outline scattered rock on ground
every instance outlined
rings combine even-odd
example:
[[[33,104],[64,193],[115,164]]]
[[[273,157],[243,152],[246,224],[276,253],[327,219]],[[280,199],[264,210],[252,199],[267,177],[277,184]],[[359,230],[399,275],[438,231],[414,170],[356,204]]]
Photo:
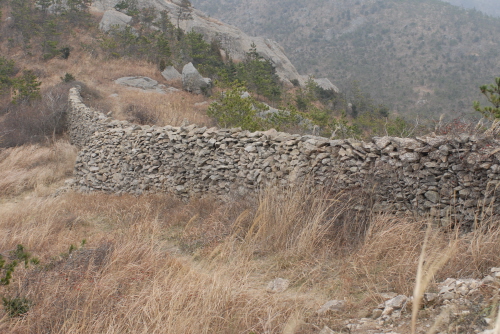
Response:
[[[336,332],[329,328],[330,327],[325,326],[324,327],[319,333],[320,334],[336,334]]]
[[[281,278],[277,278],[269,282],[269,283],[266,290],[269,292],[277,293],[284,292],[289,286],[289,280]]]
[[[341,300],[331,300],[326,303],[317,311],[318,315],[324,315],[331,312],[337,312],[341,311],[344,307],[345,305],[345,301]]]

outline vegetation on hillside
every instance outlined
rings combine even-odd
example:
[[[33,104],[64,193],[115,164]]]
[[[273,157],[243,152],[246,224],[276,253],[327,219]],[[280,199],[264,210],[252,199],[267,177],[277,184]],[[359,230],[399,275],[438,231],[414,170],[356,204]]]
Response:
[[[480,11],[488,15],[493,16],[500,17],[500,9],[496,0],[442,0],[444,1],[457,6],[463,7],[469,9],[475,9]]]
[[[310,79],[306,87],[290,89],[282,85],[271,63],[260,56],[254,44],[248,52],[246,59],[237,63],[222,57],[219,44],[215,41],[207,42],[199,33],[182,31],[169,18],[169,12],[158,12],[151,7],[139,7],[137,1],[129,0],[121,2],[115,8],[132,16],[132,25],[125,28],[114,27],[107,33],[99,32],[95,19],[88,12],[86,2],[76,2],[67,6],[53,1],[35,2],[31,0],[4,0],[4,10],[13,12],[13,20],[10,25],[3,26],[1,42],[25,53],[27,57],[40,63],[46,63],[58,59],[71,62],[75,53],[84,53],[104,63],[119,59],[127,59],[149,63],[160,71],[170,64],[178,68],[191,61],[203,75],[211,77],[222,91],[228,91],[208,112],[219,125],[240,127],[253,130],[275,128],[282,131],[301,132],[319,129],[321,135],[337,137],[367,136],[387,134],[394,135],[408,135],[410,126],[400,118],[393,117],[387,107],[377,104],[354,82],[342,95],[322,89]],[[4,97],[0,106],[1,113],[6,115],[0,123],[3,147],[42,141],[60,134],[64,131],[64,103],[60,91],[77,82],[73,73],[65,73],[60,83],[40,90],[40,80],[35,72],[29,69],[19,70],[11,59],[2,58],[0,62],[0,92]],[[136,104],[131,104],[124,109],[128,119],[144,124],[157,124],[161,116]],[[250,92],[256,100],[248,105],[249,100],[227,101],[235,89]],[[280,110],[269,114],[264,117],[255,110],[266,110],[256,105],[257,100],[263,101]],[[46,105],[54,100],[51,94],[57,90],[57,107],[50,111],[34,108],[34,104]],[[234,117],[238,112],[248,114],[238,120]],[[72,38],[80,39],[79,44],[71,43]],[[22,127],[26,129],[14,132],[14,127]],[[183,14],[178,19],[190,19]],[[189,13],[190,8],[186,3],[185,10]],[[229,109],[247,106],[240,110]],[[215,108],[226,108],[223,112]],[[227,112],[232,112],[233,116],[227,116]]]
[[[479,102],[477,101],[474,102],[474,109],[479,112],[480,112],[487,118],[500,119],[500,76],[495,79],[495,84],[483,85],[479,87],[481,92],[492,106],[481,106]]]
[[[437,118],[443,113],[451,117],[470,115],[472,102],[476,99],[476,87],[493,79],[500,71],[497,37],[500,33],[500,18],[493,18],[474,10],[467,10],[435,0],[377,1],[360,1],[342,0],[328,1],[314,0],[305,2],[296,0],[280,0],[271,2],[260,0],[243,1],[237,0],[193,0],[194,5],[225,22],[233,24],[250,34],[266,36],[274,39],[284,46],[287,54],[299,71],[320,77],[327,76],[344,91],[353,80],[378,103],[383,103],[407,119],[415,119],[417,113],[422,118]],[[249,10],[253,12],[252,20],[247,19]]]
[[[433,276],[428,292],[437,289],[436,283],[450,277],[481,277],[500,262],[500,230],[497,221],[488,222],[470,234],[461,234],[452,218],[438,227],[429,220],[402,215],[394,216],[369,210],[373,199],[360,191],[332,193],[330,189],[311,189],[307,184],[262,190],[257,196],[241,197],[232,193],[224,203],[212,197],[181,200],[164,193],[135,196],[98,193],[82,194],[65,187],[72,175],[77,152],[64,138],[64,120],[69,86],[80,84],[85,103],[102,111],[143,124],[179,125],[187,121],[213,126],[203,107],[194,107],[207,99],[184,92],[167,95],[130,90],[112,83],[120,76],[143,75],[162,80],[159,70],[170,64],[179,67],[189,61],[218,82],[208,113],[222,126],[242,126],[252,130],[270,128],[300,131],[300,121],[307,120],[309,125],[320,126],[324,135],[342,138],[377,134],[414,135],[417,128],[390,114],[392,110],[363,92],[362,84],[352,79],[341,95],[321,88],[311,79],[305,87],[282,87],[272,67],[252,49],[240,64],[222,58],[218,44],[204,41],[200,34],[179,31],[177,23],[165,19],[165,13],[152,13],[149,8],[138,9],[133,2],[120,3],[119,9],[134,16],[133,28],[102,33],[97,28],[98,18],[87,12],[86,3],[70,0],[63,7],[50,1],[0,0],[0,9],[15,19],[0,24],[0,231],[0,333],[270,333],[318,333],[325,325],[339,332],[351,330],[344,325],[349,319],[367,317],[384,300],[381,291],[409,295],[417,281],[418,262],[434,263],[435,255],[449,254],[449,261],[426,275]],[[471,331],[475,322],[498,313],[498,291],[483,289],[484,302],[473,300],[469,313],[450,318],[442,332]],[[332,314],[318,315],[317,310],[331,298],[345,301],[345,308]],[[265,286],[276,277],[289,279],[290,285],[284,293],[269,293]],[[419,310],[418,324],[428,329],[435,318],[430,309]],[[402,321],[390,325],[394,331],[410,333],[406,312]],[[264,117],[257,115],[268,108],[261,100],[280,110]],[[183,0],[185,10],[176,17],[183,20],[189,12],[189,1]],[[490,85],[480,89],[495,96],[499,91]],[[452,134],[457,128],[441,127]]]

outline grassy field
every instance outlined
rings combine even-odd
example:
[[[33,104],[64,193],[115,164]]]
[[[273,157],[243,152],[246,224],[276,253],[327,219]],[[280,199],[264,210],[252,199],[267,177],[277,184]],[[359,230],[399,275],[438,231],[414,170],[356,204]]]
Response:
[[[0,333],[317,333],[325,325],[336,330],[344,329],[346,319],[366,317],[383,300],[378,293],[389,291],[412,296],[419,261],[428,221],[356,211],[365,199],[348,194],[333,194],[326,189],[312,193],[306,187],[266,190],[254,199],[237,198],[230,202],[221,202],[213,198],[194,199],[185,203],[165,193],[141,196],[77,193],[57,190],[72,173],[75,149],[63,140],[45,146],[26,146],[1,150],[0,156],[0,253],[5,257],[20,244],[38,260],[40,264],[16,267],[11,284],[0,287],[0,295],[10,298],[27,298],[30,310],[21,316],[10,317],[5,308],[0,308]],[[428,291],[436,290],[436,283],[450,277],[481,277],[500,262],[500,228],[498,222],[491,222],[488,231],[461,235],[455,231],[432,229],[424,255],[428,263],[448,252],[450,258],[431,279]],[[347,306],[339,313],[319,317],[316,312],[322,304],[331,299],[345,300]],[[278,277],[290,280],[290,287],[283,293],[266,292],[267,282]],[[395,330],[401,333],[410,333],[409,322],[403,320]],[[418,318],[419,333],[426,320]]]

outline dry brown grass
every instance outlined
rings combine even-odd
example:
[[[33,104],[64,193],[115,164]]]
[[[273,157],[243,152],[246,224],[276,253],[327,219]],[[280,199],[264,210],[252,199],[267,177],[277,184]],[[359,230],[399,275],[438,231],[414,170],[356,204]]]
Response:
[[[146,123],[162,126],[168,125],[179,126],[186,120],[190,124],[196,124],[200,126],[211,126],[212,120],[205,114],[209,104],[195,105],[195,104],[204,102],[206,98],[202,96],[188,93],[183,91],[169,94],[162,94],[140,91],[136,89],[121,87],[113,87],[113,94],[117,94],[117,97],[110,98],[113,104],[114,116],[120,119],[124,119],[133,121],[137,121],[134,116],[134,112],[145,115],[150,121]]]
[[[13,201],[4,195],[0,209],[0,253],[5,254],[21,243],[42,263],[27,269],[18,267],[11,285],[0,288],[2,295],[26,297],[34,303],[24,317],[10,318],[0,309],[0,332],[17,333],[254,333],[315,333],[325,325],[341,330],[343,319],[364,316],[382,301],[377,293],[391,291],[410,295],[413,289],[428,220],[416,221],[406,217],[376,215],[356,210],[365,199],[348,194],[333,194],[328,191],[311,192],[305,187],[267,190],[257,199],[244,199],[223,203],[210,198],[194,199],[187,203],[164,194],[141,196],[67,193],[54,198],[39,197],[36,192]],[[430,288],[447,277],[480,277],[500,261],[500,229],[491,222],[489,230],[462,235],[434,229],[424,254],[428,260],[451,246],[449,261],[429,281]],[[24,147],[2,151],[0,159],[2,178],[13,180],[2,184],[2,194],[18,194],[65,177],[74,153],[65,143],[58,143],[51,147]],[[330,298],[347,300],[346,311],[331,317],[317,317],[315,311]],[[264,290],[267,282],[277,277],[289,279],[292,285],[285,293],[271,294]],[[86,246],[68,255],[69,245],[78,245],[83,238],[88,241]]]
[[[0,150],[0,192],[3,198],[7,196],[15,196],[27,191],[35,190],[35,195],[42,195],[48,192],[53,191],[54,187],[61,184],[57,182],[67,177],[71,176],[76,155],[76,149],[64,141],[59,141],[49,146],[30,145]]]
[[[168,125],[179,126],[185,118],[190,124],[210,125],[210,120],[205,114],[209,104],[201,105],[195,105],[207,101],[206,97],[181,91],[175,93],[163,94],[125,87],[115,84],[114,80],[127,76],[146,76],[156,80],[162,84],[168,84],[155,65],[144,61],[125,59],[112,59],[106,60],[92,57],[86,52],[75,50],[68,60],[60,59],[53,59],[45,63],[37,65],[31,65],[47,74],[42,80],[43,84],[49,86],[58,83],[66,73],[71,73],[77,80],[98,91],[109,105],[109,110],[102,110],[105,112],[112,111],[114,116],[120,119],[129,119],[130,116],[127,111],[131,106],[137,106],[153,116],[157,121],[157,125]]]
[[[61,82],[61,78],[67,73],[71,74],[79,81],[99,92],[105,102],[102,106],[98,104],[96,107],[104,112],[112,111],[114,116],[120,119],[129,119],[130,117],[127,112],[131,106],[137,106],[149,113],[157,120],[157,125],[170,125],[179,126],[186,119],[190,124],[211,125],[211,120],[205,115],[209,104],[195,105],[209,100],[205,97],[181,91],[173,94],[162,94],[123,87],[114,83],[117,78],[128,76],[145,76],[156,80],[161,84],[169,85],[173,84],[179,88],[178,83],[169,83],[164,79],[156,65],[140,60],[134,60],[125,58],[119,59],[104,59],[100,56],[96,56],[81,47],[81,43],[91,44],[88,35],[73,35],[66,43],[73,47],[69,59],[55,58],[47,61],[43,61],[9,50],[4,50],[6,55],[15,60],[18,67],[32,69],[39,77],[42,84],[41,88],[51,87]]]

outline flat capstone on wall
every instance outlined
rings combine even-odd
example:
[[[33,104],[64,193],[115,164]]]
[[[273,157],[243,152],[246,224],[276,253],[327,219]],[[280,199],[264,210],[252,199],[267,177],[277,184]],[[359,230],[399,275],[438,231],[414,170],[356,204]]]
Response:
[[[80,148],[74,171],[74,187],[82,192],[97,191],[140,194],[148,192],[169,192],[184,197],[209,194],[225,196],[229,194],[248,194],[269,185],[290,185],[307,180],[315,184],[329,186],[336,190],[355,191],[372,194],[375,201],[375,211],[409,212],[432,216],[441,221],[465,221],[471,226],[480,215],[500,215],[500,207],[496,189],[500,183],[500,143],[491,137],[480,137],[463,134],[456,137],[434,136],[416,138],[376,137],[370,142],[354,140],[331,140],[322,137],[293,135],[272,130],[260,132],[200,127],[193,125],[178,127],[139,126],[125,121],[117,121],[85,106],[77,88],[72,88],[69,95],[70,107],[68,118],[71,142]]]

